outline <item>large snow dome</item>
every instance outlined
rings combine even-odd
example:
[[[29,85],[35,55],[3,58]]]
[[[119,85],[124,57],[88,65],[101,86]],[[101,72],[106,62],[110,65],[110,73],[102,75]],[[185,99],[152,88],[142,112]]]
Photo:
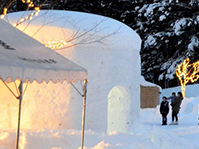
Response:
[[[44,44],[55,41],[67,40],[69,43],[61,49],[56,51],[60,54],[66,57],[77,64],[87,69],[88,73],[88,86],[86,112],[86,129],[90,129],[96,131],[107,131],[117,130],[126,132],[137,119],[139,115],[140,101],[140,55],[141,38],[132,29],[120,22],[110,18],[92,14],[68,11],[41,11],[37,17],[33,17],[33,20],[22,23],[17,27],[24,32]],[[72,85],[65,83],[61,84],[47,83],[38,84],[34,82],[28,86],[24,99],[22,107],[22,113],[21,128],[41,129],[45,128],[52,129],[81,129],[82,111],[82,99],[78,92],[74,89]],[[18,12],[9,14],[6,19],[14,25],[23,16],[27,16],[29,12]],[[78,82],[74,84],[81,92],[81,83]],[[5,128],[11,125],[12,122],[8,122],[8,125],[1,126]],[[13,106],[15,104],[8,104]],[[12,109],[10,105],[9,109]]]

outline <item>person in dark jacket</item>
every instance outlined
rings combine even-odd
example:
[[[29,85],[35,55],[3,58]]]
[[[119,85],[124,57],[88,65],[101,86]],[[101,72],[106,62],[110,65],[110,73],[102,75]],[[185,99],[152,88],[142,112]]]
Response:
[[[167,125],[167,116],[169,112],[169,102],[168,102],[166,97],[164,96],[162,99],[162,101],[160,105],[160,112],[162,116],[162,125]]]
[[[170,98],[172,103],[175,99],[177,97],[175,91],[174,93],[173,91],[171,96],[167,98],[168,101]]]
[[[177,125],[178,125],[178,116],[177,116],[180,110],[180,106],[182,102],[183,98],[182,93],[180,92],[178,92],[177,96],[173,102],[172,101],[170,105],[172,106],[172,123],[170,124],[174,125],[172,124]],[[175,123],[174,121],[175,119]]]

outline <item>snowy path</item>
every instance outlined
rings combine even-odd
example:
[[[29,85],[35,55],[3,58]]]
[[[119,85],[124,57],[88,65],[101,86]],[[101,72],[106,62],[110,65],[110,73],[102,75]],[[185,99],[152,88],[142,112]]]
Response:
[[[168,136],[172,136],[178,139],[179,140],[185,141],[186,143],[190,144],[189,148],[194,148],[194,146],[197,148],[199,148],[199,140],[198,142],[199,134],[198,115],[198,99],[197,99],[191,98],[193,99],[184,99],[183,104],[182,103],[180,114],[178,115],[179,119],[179,125],[169,125],[171,122],[171,109],[167,117],[168,119],[168,125],[164,126],[161,125],[161,116],[159,112],[159,106],[155,109],[147,109],[141,110],[140,115],[140,121],[145,125],[147,125],[153,127],[158,127],[158,129],[162,129],[164,130],[163,132],[167,133]],[[168,139],[166,135],[165,136],[165,140]]]

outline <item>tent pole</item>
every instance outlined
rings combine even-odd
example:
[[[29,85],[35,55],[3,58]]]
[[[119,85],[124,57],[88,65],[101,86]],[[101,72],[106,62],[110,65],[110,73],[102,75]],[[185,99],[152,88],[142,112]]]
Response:
[[[19,148],[19,141],[20,127],[20,123],[21,111],[21,107],[23,95],[22,96],[23,88],[23,83],[21,80],[19,87],[19,92],[20,94],[18,98],[19,99],[19,103],[18,116],[18,124],[17,133],[16,148],[17,149]]]
[[[85,122],[85,116],[86,104],[86,100],[87,86],[87,82],[88,82],[86,78],[84,81],[83,92],[85,93],[81,96],[83,96],[83,105],[82,120],[82,126],[81,141],[81,149],[83,149],[84,145],[84,136]]]

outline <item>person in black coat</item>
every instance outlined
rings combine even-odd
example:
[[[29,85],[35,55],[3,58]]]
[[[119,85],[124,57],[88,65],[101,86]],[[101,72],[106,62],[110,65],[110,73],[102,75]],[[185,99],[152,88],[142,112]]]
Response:
[[[164,96],[162,99],[162,101],[160,105],[160,112],[162,116],[162,125],[167,125],[167,116],[169,112],[169,102],[168,102],[166,97]]]

